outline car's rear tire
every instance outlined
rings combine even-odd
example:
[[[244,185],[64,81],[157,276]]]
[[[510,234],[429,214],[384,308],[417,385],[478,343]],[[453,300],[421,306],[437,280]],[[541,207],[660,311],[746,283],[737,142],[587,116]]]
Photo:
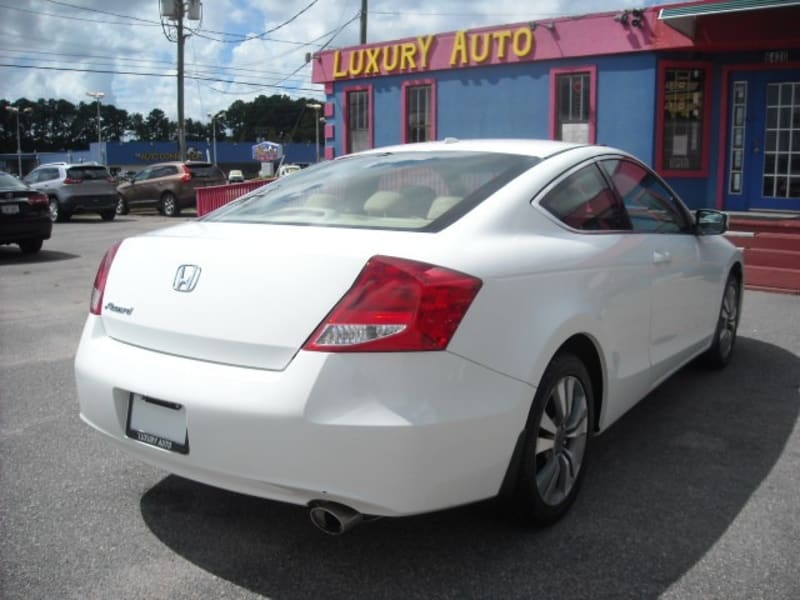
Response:
[[[577,496],[586,470],[591,444],[594,400],[592,383],[584,363],[572,353],[560,352],[550,362],[540,382],[528,419],[514,488],[509,501],[515,520],[527,525],[546,526],[558,521],[568,510]]]
[[[42,247],[43,243],[43,239],[31,239],[18,242],[20,249],[23,254],[34,254],[40,251]]]
[[[99,213],[103,221],[111,221],[115,218],[116,214],[116,210],[114,209],[110,209],[108,210],[102,211]]]
[[[69,220],[71,215],[60,207],[57,197],[49,197],[49,210],[50,218],[52,222],[63,222]]]
[[[174,217],[178,216],[180,209],[177,203],[176,197],[170,192],[165,192],[161,198],[161,212],[168,217]]]
[[[711,347],[702,355],[702,361],[705,366],[714,369],[720,369],[724,367],[730,362],[736,341],[740,310],[741,282],[735,274],[731,273],[726,282],[714,336]]]
[[[118,195],[117,203],[115,209],[116,215],[127,215],[129,212],[129,208],[126,201],[122,195]]]

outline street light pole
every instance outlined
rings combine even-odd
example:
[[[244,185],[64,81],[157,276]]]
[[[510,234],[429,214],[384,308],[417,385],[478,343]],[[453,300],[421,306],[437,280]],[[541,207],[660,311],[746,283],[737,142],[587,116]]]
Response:
[[[320,120],[319,111],[323,106],[319,103],[307,103],[306,107],[315,110],[315,125],[316,147],[316,162],[318,163],[320,159],[319,144],[319,124]]]
[[[102,152],[101,148],[102,144],[101,123],[100,108],[100,103],[101,99],[105,96],[104,92],[97,91],[95,92],[87,92],[86,95],[92,97],[96,100],[97,110],[97,122],[98,144],[98,152],[102,159]],[[104,163],[106,161],[100,161]]]
[[[7,110],[16,114],[16,126],[17,148],[18,175],[21,179],[22,175],[21,150],[20,118],[20,109],[16,107],[6,106]],[[22,112],[27,113],[32,112],[32,108],[28,107],[22,110]]]
[[[216,119],[221,116],[223,117],[226,116],[224,112],[220,112],[213,115],[211,113],[207,113],[207,115],[212,121],[212,141],[213,159],[213,163],[216,167],[217,163],[217,153],[216,130]]]

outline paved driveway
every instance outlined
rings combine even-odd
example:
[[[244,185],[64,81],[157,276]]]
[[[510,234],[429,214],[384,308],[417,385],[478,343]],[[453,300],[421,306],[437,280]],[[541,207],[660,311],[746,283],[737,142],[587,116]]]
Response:
[[[580,497],[567,519],[545,531],[519,531],[497,517],[491,502],[418,517],[380,520],[333,539],[313,528],[304,509],[222,491],[165,474],[123,455],[78,420],[72,363],[96,268],[107,246],[122,237],[187,220],[135,214],[106,223],[89,216],[58,225],[39,257],[22,258],[14,247],[0,247],[0,598],[273,598],[277,599],[480,598],[800,598],[800,297],[746,292],[738,351],[728,370],[711,374],[690,366],[668,381],[596,442],[594,458]]]

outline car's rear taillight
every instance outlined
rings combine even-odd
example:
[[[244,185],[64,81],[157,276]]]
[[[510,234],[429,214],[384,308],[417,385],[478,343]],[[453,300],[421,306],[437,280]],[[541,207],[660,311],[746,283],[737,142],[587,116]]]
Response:
[[[122,242],[121,241],[116,243],[108,249],[101,262],[95,278],[90,301],[90,314],[100,315],[102,311],[102,305],[105,287],[110,269],[115,256]]]
[[[83,182],[83,180],[79,178],[67,177],[66,177],[63,182],[65,184],[79,184]]]
[[[189,168],[185,165],[183,165],[184,174],[182,175],[181,180],[183,182],[187,182],[191,180],[192,176],[192,174]]]
[[[28,196],[28,201],[30,205],[35,206],[47,206],[49,203],[49,198],[44,194],[39,193]]]
[[[482,284],[481,280],[465,274],[429,264],[387,256],[375,256],[369,260],[351,288],[323,321],[304,346],[305,350],[330,352],[415,351],[445,350]]]

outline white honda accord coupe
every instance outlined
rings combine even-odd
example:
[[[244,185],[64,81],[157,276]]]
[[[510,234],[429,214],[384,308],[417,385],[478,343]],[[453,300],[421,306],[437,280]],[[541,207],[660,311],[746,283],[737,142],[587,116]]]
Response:
[[[341,533],[366,516],[407,516],[498,496],[522,522],[543,525],[561,518],[576,497],[590,458],[593,439],[672,373],[696,357],[714,368],[728,364],[735,344],[743,279],[742,255],[722,235],[728,223],[724,214],[710,209],[691,213],[664,181],[632,156],[613,148],[527,140],[450,140],[392,147],[341,157],[271,183],[198,220],[123,241],[109,249],[98,270],[75,365],[82,419],[135,457],[184,477],[238,492],[309,506],[313,522],[330,533]]]

